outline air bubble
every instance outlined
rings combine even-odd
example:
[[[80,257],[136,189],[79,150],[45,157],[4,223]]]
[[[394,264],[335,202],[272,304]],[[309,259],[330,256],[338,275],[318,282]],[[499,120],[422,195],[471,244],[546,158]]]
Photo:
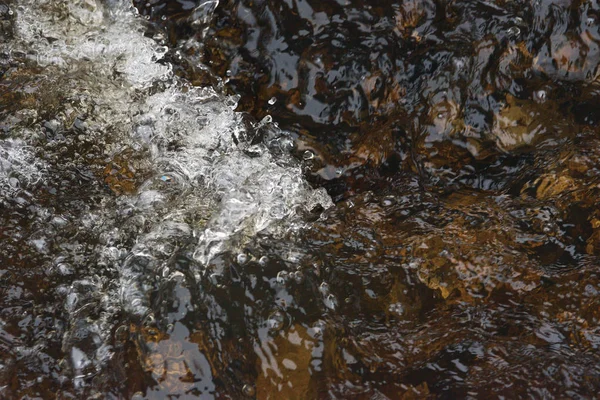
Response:
[[[329,291],[329,287],[328,283],[324,282],[322,282],[319,287],[319,291],[324,294],[327,294]]]
[[[507,31],[507,33],[509,37],[515,38],[519,36],[521,32],[520,28],[516,26],[511,26]]]
[[[324,300],[324,303],[327,308],[331,310],[335,310],[337,307],[337,299],[334,294],[330,294],[326,296]]]
[[[547,94],[545,90],[539,90],[534,93],[534,100],[539,103],[541,103],[545,102],[547,98]]]
[[[282,150],[288,152],[294,149],[295,145],[293,141],[291,139],[287,138],[283,138],[279,140],[279,144]]]
[[[73,274],[73,269],[68,265],[64,263],[59,263],[56,267],[60,274],[64,276]]]
[[[311,337],[315,339],[319,339],[323,337],[326,325],[323,320],[320,320],[316,322],[315,323],[312,327],[307,330],[307,332]]]
[[[303,159],[306,160],[311,160],[315,158],[315,154],[312,151],[308,150],[303,153]]]
[[[269,105],[274,105],[276,103],[277,99],[274,97],[273,97],[269,99],[268,102]]]
[[[277,275],[277,276],[276,280],[278,284],[283,285],[287,281],[289,277],[289,273],[286,271],[280,271]]]
[[[214,286],[218,288],[222,288],[224,286],[221,282],[223,278],[221,274],[216,273],[212,273],[209,277],[210,281]]]
[[[267,125],[268,124],[272,123],[273,120],[271,115],[267,115],[259,122],[259,126]]]
[[[395,197],[391,196],[386,196],[386,197],[382,199],[381,204],[384,207],[389,207],[397,203]]]
[[[459,73],[465,66],[465,61],[461,58],[453,58],[453,62],[454,66],[458,71]]]
[[[268,321],[267,319],[267,324],[268,328],[272,331],[277,331],[281,330],[284,326],[285,317],[284,316],[280,311],[276,311],[270,315]]]
[[[242,390],[244,395],[249,397],[253,397],[254,396],[256,392],[254,386],[249,384],[247,384],[243,386]]]
[[[237,257],[237,262],[240,266],[241,265],[245,264],[248,260],[248,256],[244,253],[239,253]]]

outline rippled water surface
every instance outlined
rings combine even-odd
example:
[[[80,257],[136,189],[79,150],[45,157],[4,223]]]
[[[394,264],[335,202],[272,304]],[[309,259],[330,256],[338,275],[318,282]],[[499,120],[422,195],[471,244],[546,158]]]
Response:
[[[598,1],[188,0],[4,0],[0,2],[0,399],[47,399],[235,399],[596,398],[600,388],[600,7]]]

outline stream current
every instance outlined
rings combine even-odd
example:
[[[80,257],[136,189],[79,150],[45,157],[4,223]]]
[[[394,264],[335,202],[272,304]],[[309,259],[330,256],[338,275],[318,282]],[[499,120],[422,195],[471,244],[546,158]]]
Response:
[[[0,398],[257,399],[568,398],[595,398],[600,390],[600,140],[599,123],[600,6],[597,1],[541,0],[524,1],[232,0],[227,1],[13,0],[0,5]]]

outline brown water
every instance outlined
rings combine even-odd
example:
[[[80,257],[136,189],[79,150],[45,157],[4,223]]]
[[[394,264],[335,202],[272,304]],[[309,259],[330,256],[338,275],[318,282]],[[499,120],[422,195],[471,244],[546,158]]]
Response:
[[[221,168],[243,176],[245,168],[262,170],[231,190],[253,198],[241,208],[264,202],[272,218],[299,229],[253,230],[213,248],[205,233],[234,221],[237,210],[224,207],[218,218],[212,210],[227,202],[229,186],[196,185],[179,169],[154,166],[154,149],[123,140],[118,121],[129,121],[142,136],[148,110],[157,100],[121,116],[119,108],[65,94],[75,112],[43,91],[70,85],[77,94],[92,74],[39,70],[18,51],[3,56],[0,85],[2,150],[18,148],[15,126],[35,136],[20,153],[21,176],[10,170],[1,206],[0,297],[0,398],[229,398],[234,399],[597,398],[600,387],[600,32],[600,4],[596,1],[323,1],[301,0],[195,2],[158,0],[133,2],[148,20],[143,34],[168,46],[163,63],[194,85],[240,96],[235,115],[211,97],[195,105],[206,120],[214,114],[248,127],[249,138],[227,125],[210,132],[233,136],[241,152]],[[168,96],[154,118],[165,118],[164,155],[194,169],[194,157],[215,159],[201,167],[218,172],[223,159],[215,149],[178,158],[190,146],[186,104]],[[324,187],[334,201],[332,208],[312,197],[291,172],[299,170],[314,188]],[[118,103],[125,107],[166,84],[154,83]],[[149,188],[167,196],[161,206],[146,205]],[[0,6],[3,35],[10,36],[13,17]],[[294,141],[279,136],[276,126],[255,123],[269,115]],[[36,177],[34,154],[40,155],[45,177]],[[113,111],[101,120],[93,110],[104,107]],[[262,151],[273,155],[273,163],[262,165]],[[282,203],[268,196],[281,191],[286,197]],[[273,180],[267,198],[260,189]]]

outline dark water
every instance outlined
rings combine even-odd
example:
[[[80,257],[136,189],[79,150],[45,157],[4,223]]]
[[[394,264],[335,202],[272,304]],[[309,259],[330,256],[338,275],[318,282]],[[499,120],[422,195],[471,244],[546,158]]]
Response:
[[[215,203],[225,202],[225,191],[214,199],[181,177],[164,206],[136,211],[140,201],[128,207],[128,197],[179,179],[178,172],[160,172],[154,182],[148,156],[154,149],[140,150],[131,143],[102,157],[95,157],[119,139],[93,134],[92,123],[73,122],[62,131],[51,126],[64,107],[36,94],[44,112],[34,116],[24,113],[37,87],[69,85],[91,78],[87,74],[53,78],[52,69],[42,75],[13,52],[1,63],[2,143],[9,143],[14,118],[49,137],[31,144],[49,167],[49,178],[38,184],[16,176],[29,190],[1,202],[0,398],[298,398],[399,399],[428,398],[597,398],[600,387],[600,47],[600,4],[596,1],[292,1],[154,1],[133,3],[148,20],[143,33],[167,44],[164,64],[171,63],[176,74],[195,85],[240,96],[236,111],[252,136],[247,145],[266,143],[279,168],[298,168],[314,188],[325,188],[335,204],[326,210],[312,203],[298,212],[305,225],[283,234],[258,229],[245,240],[233,239],[209,257],[198,257],[198,237],[185,226],[204,226]],[[174,111],[163,111],[176,139],[163,144],[167,156],[177,158],[185,146],[184,107],[174,101]],[[294,138],[291,155],[279,155],[269,129],[255,123],[268,115]],[[236,164],[226,164],[223,169],[240,175],[258,159],[250,145]],[[127,287],[144,299],[130,304],[117,298]],[[2,35],[11,36],[11,16],[1,7]],[[210,113],[234,118],[209,101]],[[211,199],[191,210],[184,207],[201,197]],[[163,220],[160,230],[151,224],[157,214]],[[101,131],[116,129],[107,121]],[[286,186],[283,178],[272,191]],[[175,210],[186,209],[181,221]],[[105,255],[103,245],[117,253]]]

